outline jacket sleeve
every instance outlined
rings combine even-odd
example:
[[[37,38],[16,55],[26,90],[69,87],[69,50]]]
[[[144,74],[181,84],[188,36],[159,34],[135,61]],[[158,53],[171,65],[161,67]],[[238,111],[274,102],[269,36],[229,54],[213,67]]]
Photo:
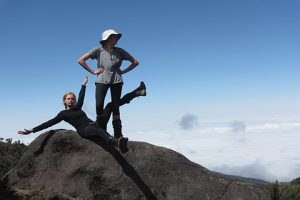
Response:
[[[79,93],[77,105],[77,108],[80,109],[82,108],[84,101],[86,87],[87,86],[83,85],[82,84],[81,89]]]
[[[37,132],[50,127],[62,121],[63,120],[63,116],[61,111],[57,116],[52,119],[48,120],[47,122],[43,123],[38,126],[34,127],[32,130],[33,133]]]

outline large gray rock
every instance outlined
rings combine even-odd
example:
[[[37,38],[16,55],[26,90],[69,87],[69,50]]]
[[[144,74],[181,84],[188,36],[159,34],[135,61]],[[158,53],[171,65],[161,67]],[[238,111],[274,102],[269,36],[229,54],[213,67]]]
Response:
[[[171,200],[258,200],[267,199],[262,190],[252,185],[227,180],[199,165],[192,162],[179,153],[166,148],[152,145],[147,143],[131,141],[128,143],[129,151],[122,155],[118,150],[114,148],[97,141],[91,141],[80,137],[76,132],[67,130],[58,130],[56,131],[50,131],[42,134],[32,142],[16,167],[13,168],[4,178],[6,186],[22,199],[78,199],[87,200],[91,199],[116,200],[137,200],[148,199]]]

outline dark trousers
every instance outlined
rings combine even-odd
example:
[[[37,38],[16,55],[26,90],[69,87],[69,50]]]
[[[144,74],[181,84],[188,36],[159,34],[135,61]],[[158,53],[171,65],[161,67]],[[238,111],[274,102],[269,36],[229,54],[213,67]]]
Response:
[[[94,124],[90,124],[83,128],[79,131],[78,132],[81,137],[89,139],[93,138],[97,138],[104,141],[109,144],[110,144],[114,141],[114,137],[112,136],[106,131],[100,127]]]
[[[135,98],[136,97],[138,96],[133,92],[135,91],[128,93],[121,98],[119,103],[119,107],[124,105],[125,104],[129,104],[131,100]],[[106,123],[109,121],[113,108],[113,106],[112,102],[110,102],[105,106],[103,116],[104,114],[104,119]]]
[[[111,100],[112,106],[111,104],[113,116],[114,115],[120,115],[119,107],[120,103],[120,99],[122,90],[123,83],[121,82],[122,83],[110,84],[106,84],[96,83],[96,95],[95,93],[96,101],[96,108],[97,118],[100,117],[104,115],[104,110],[103,110],[105,98],[108,90],[110,87],[111,95]]]

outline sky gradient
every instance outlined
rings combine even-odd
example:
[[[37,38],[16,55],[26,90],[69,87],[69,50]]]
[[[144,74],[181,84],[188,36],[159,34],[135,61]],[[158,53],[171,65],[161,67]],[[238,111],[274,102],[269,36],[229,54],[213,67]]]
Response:
[[[79,92],[82,77],[88,75],[89,79],[84,108],[91,119],[95,119],[94,77],[77,64],[78,57],[98,45],[102,31],[112,28],[123,34],[117,46],[125,49],[140,61],[140,66],[123,76],[124,81],[123,94],[137,87],[141,79],[146,83],[148,96],[137,99],[121,108],[124,133],[132,140],[144,141],[170,148],[183,154],[193,161],[209,169],[236,175],[241,175],[269,180],[289,181],[300,176],[300,86],[300,36],[300,2],[296,0],[238,0],[160,1],[156,0],[147,2],[134,0],[124,1],[75,1],[0,0],[0,62],[1,100],[0,131],[1,137],[28,142],[32,141],[39,133],[26,136],[17,135],[17,130],[33,127],[53,117],[63,108],[62,99],[63,94],[69,91]],[[73,128],[63,122],[51,128]],[[129,62],[123,62],[123,69],[128,66]],[[89,62],[90,66],[96,67],[95,62]],[[108,131],[112,133],[111,124]],[[107,95],[107,103],[111,95]]]

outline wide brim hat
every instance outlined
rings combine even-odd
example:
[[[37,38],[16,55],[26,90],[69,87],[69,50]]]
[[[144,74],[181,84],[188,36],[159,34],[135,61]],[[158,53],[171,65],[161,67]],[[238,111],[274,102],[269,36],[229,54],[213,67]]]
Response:
[[[103,45],[106,40],[112,35],[116,35],[118,36],[118,40],[121,38],[122,34],[117,32],[112,29],[109,29],[105,31],[102,33],[102,38],[100,42],[102,45]]]

